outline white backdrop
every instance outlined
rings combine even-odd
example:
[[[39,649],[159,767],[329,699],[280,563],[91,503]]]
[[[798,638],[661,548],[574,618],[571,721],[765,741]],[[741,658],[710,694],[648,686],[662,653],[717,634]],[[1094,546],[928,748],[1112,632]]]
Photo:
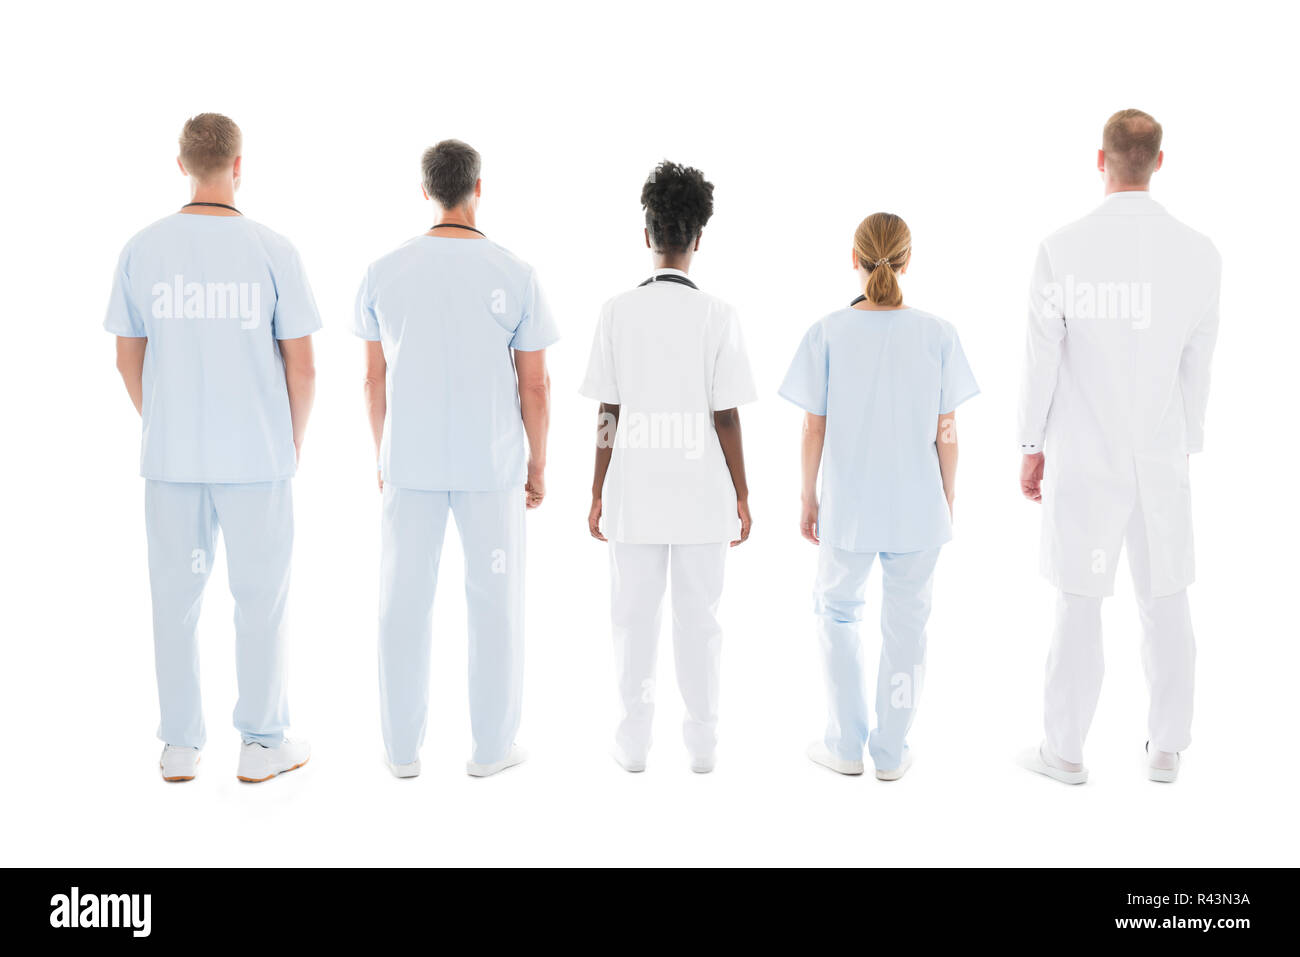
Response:
[[[1294,11],[1267,3],[885,4],[233,4],[202,9],[178,4],[29,4],[6,14],[3,266],[10,336],[4,368],[3,580],[0,710],[6,737],[0,851],[6,864],[1205,864],[1296,863],[1294,730],[1296,525],[1289,484],[1297,463],[1284,400],[1296,347],[1296,153]],[[1200,578],[1191,593],[1200,651],[1196,736],[1177,786],[1148,784],[1138,625],[1125,570],[1104,615],[1109,672],[1089,747],[1090,785],[1071,790],[1016,768],[1015,752],[1036,743],[1052,590],[1035,575],[1038,509],[1018,496],[1014,419],[1027,281],[1037,240],[1101,201],[1094,159],[1105,117],[1129,105],[1152,111],[1167,131],[1155,198],[1216,241],[1225,261],[1222,324],[1204,453],[1192,461]],[[116,256],[128,236],[187,200],[173,157],[183,119],[205,109],[229,113],[245,131],[243,210],[298,244],[327,326],[318,338],[318,399],[295,488],[298,528],[291,609],[291,715],[315,753],[306,769],[259,787],[236,782],[232,610],[220,557],[200,623],[209,741],[198,781],[178,787],[160,782],[136,418],[113,366],[113,341],[100,327]],[[466,139],[484,154],[481,227],[538,269],[565,336],[548,354],[555,388],[547,502],[529,518],[528,657],[522,767],[490,780],[469,780],[461,555],[450,535],[436,607],[432,710],[422,778],[398,782],[382,767],[374,654],[379,502],[361,392],[362,346],[349,332],[352,299],[365,265],[432,222],[419,193],[419,152],[447,135]],[[576,394],[600,302],[648,275],[638,197],[647,170],[664,156],[700,167],[716,185],[716,212],[694,266],[697,282],[739,306],[763,399],[742,411],[756,527],[727,567],[720,762],[712,776],[687,772],[668,640],[661,649],[657,745],[646,775],[626,775],[606,755],[615,711],[604,547],[586,535],[595,406]],[[906,299],[955,323],[984,393],[961,409],[956,537],[939,564],[926,688],[912,738],[918,763],[901,784],[837,777],[808,763],[802,751],[822,731],[823,697],[809,601],[816,550],[797,537],[799,412],[774,393],[806,326],[855,295],[848,251],[857,221],[880,208],[904,215],[916,240]],[[863,638],[878,643],[872,611]]]

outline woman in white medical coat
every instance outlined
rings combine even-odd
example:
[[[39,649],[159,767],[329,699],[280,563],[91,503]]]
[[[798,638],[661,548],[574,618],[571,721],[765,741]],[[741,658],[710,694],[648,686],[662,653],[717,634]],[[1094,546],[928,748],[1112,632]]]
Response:
[[[824,739],[809,748],[810,759],[841,774],[862,774],[864,750],[869,750],[879,780],[900,779],[912,763],[906,740],[922,679],[933,574],[941,546],[951,539],[951,515],[957,460],[955,408],[979,392],[954,328],[942,319],[904,304],[898,277],[906,272],[911,256],[911,233],[904,220],[890,213],[876,213],[863,220],[855,233],[852,259],[862,292],[851,304],[820,319],[805,335],[779,392],[805,410],[801,533],[821,549],[814,599],[829,695],[829,719]],[[882,649],[876,688],[876,724],[870,727],[858,630],[865,604],[865,581],[878,556],[882,574]]]
[[[692,772],[709,773],[715,766],[722,632],[717,616],[728,548],[747,539],[751,525],[738,407],[757,397],[735,309],[697,285],[687,274],[713,208],[713,186],[695,169],[664,161],[644,184],[641,200],[646,213],[644,241],[652,251],[654,271],[645,281],[609,300],[602,309],[581,393],[600,402],[592,503],[587,522],[592,537],[608,542],[611,576],[611,618],[621,715],[612,749],[616,761],[628,772],[644,771],[652,741],[658,639],[665,596],[670,592],[675,671],[686,712],[682,730]]]

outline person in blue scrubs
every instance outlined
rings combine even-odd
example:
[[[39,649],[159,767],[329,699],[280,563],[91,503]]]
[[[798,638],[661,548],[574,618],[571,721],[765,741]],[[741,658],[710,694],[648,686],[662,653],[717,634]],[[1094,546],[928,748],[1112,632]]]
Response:
[[[456,522],[464,554],[469,637],[469,692],[473,745],[467,773],[485,777],[520,763],[525,757],[514,741],[520,718],[523,660],[524,512],[543,501],[550,386],[544,350],[559,338],[533,269],[484,235],[475,224],[481,189],[479,153],[463,142],[448,139],[424,152],[422,188],[435,207],[435,225],[369,266],[357,296],[355,333],[367,341],[366,397],[378,458],[378,479],[383,498],[379,639],[381,719],[389,769],[398,777],[418,776],[427,715],[432,611],[439,559],[449,513]]]
[[[243,739],[237,774],[242,781],[262,781],[307,762],[308,743],[284,737],[289,720],[285,687],[285,613],[293,533],[291,486],[314,394],[314,365],[310,335],[322,326],[300,258],[288,240],[240,214],[233,203],[242,172],[242,136],[236,123],[219,114],[198,114],[183,126],[178,164],[191,183],[191,202],[132,237],[120,256],[104,327],[117,337],[117,364],[143,425],[141,473],[146,480],[145,504],[163,754],[160,765],[166,781],[193,780],[206,737],[201,701],[196,628],[202,594],[211,569],[219,531],[226,545],[229,584],[235,601],[236,651],[239,695],[233,721]]]
[[[808,750],[810,759],[841,774],[863,774],[863,749],[869,750],[879,780],[901,779],[912,762],[907,740],[922,679],[933,575],[941,546],[952,538],[951,519],[957,460],[955,408],[979,392],[954,327],[940,318],[903,304],[899,276],[906,272],[911,256],[911,233],[903,219],[892,214],[876,213],[863,220],[854,237],[853,262],[862,292],[848,307],[830,313],[807,330],[779,393],[805,410],[801,534],[821,549],[814,598],[830,703],[827,733]],[[865,584],[878,557],[882,575],[882,649],[876,688],[876,727],[870,727],[858,630],[865,604]]]

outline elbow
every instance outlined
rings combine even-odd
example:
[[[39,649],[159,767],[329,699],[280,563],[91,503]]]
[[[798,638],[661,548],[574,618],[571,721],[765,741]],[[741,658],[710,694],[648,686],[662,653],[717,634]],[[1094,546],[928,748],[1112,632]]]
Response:
[[[520,391],[521,401],[526,405],[532,407],[540,406],[544,407],[548,405],[550,394],[550,381],[548,377],[542,380],[521,384]]]

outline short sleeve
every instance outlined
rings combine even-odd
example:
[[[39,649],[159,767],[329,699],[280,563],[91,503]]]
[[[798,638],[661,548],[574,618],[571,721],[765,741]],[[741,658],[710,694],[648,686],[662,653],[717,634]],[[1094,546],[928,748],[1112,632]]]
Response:
[[[979,393],[979,388],[964,353],[959,337],[954,329],[949,328],[943,349],[941,379],[940,414],[946,415],[954,411],[958,406]]]
[[[276,266],[275,277],[276,300],[272,323],[275,338],[281,340],[300,338],[318,331],[322,325],[300,256],[295,249],[291,248]]]
[[[511,348],[518,351],[537,351],[547,348],[559,339],[558,331],[548,305],[537,281],[535,272],[530,272],[527,289],[525,294],[521,319],[514,331],[511,343]]]
[[[587,397],[608,404],[621,404],[621,399],[617,383],[608,307],[602,313],[594,335],[587,371],[579,393]]]
[[[806,411],[816,415],[827,415],[827,405],[829,362],[823,325],[819,322],[808,331],[799,346],[779,391],[780,395]]]
[[[147,338],[147,330],[136,304],[132,299],[128,271],[129,248],[123,250],[118,262],[105,320],[103,326],[109,332],[118,336],[136,338]]]
[[[728,410],[756,400],[757,394],[749,361],[738,319],[733,315],[728,316],[715,360],[711,399],[712,411]]]
[[[356,336],[369,341],[381,341],[381,336],[379,324],[371,292],[370,275],[369,269],[361,282],[356,298],[353,325],[353,331]]]

